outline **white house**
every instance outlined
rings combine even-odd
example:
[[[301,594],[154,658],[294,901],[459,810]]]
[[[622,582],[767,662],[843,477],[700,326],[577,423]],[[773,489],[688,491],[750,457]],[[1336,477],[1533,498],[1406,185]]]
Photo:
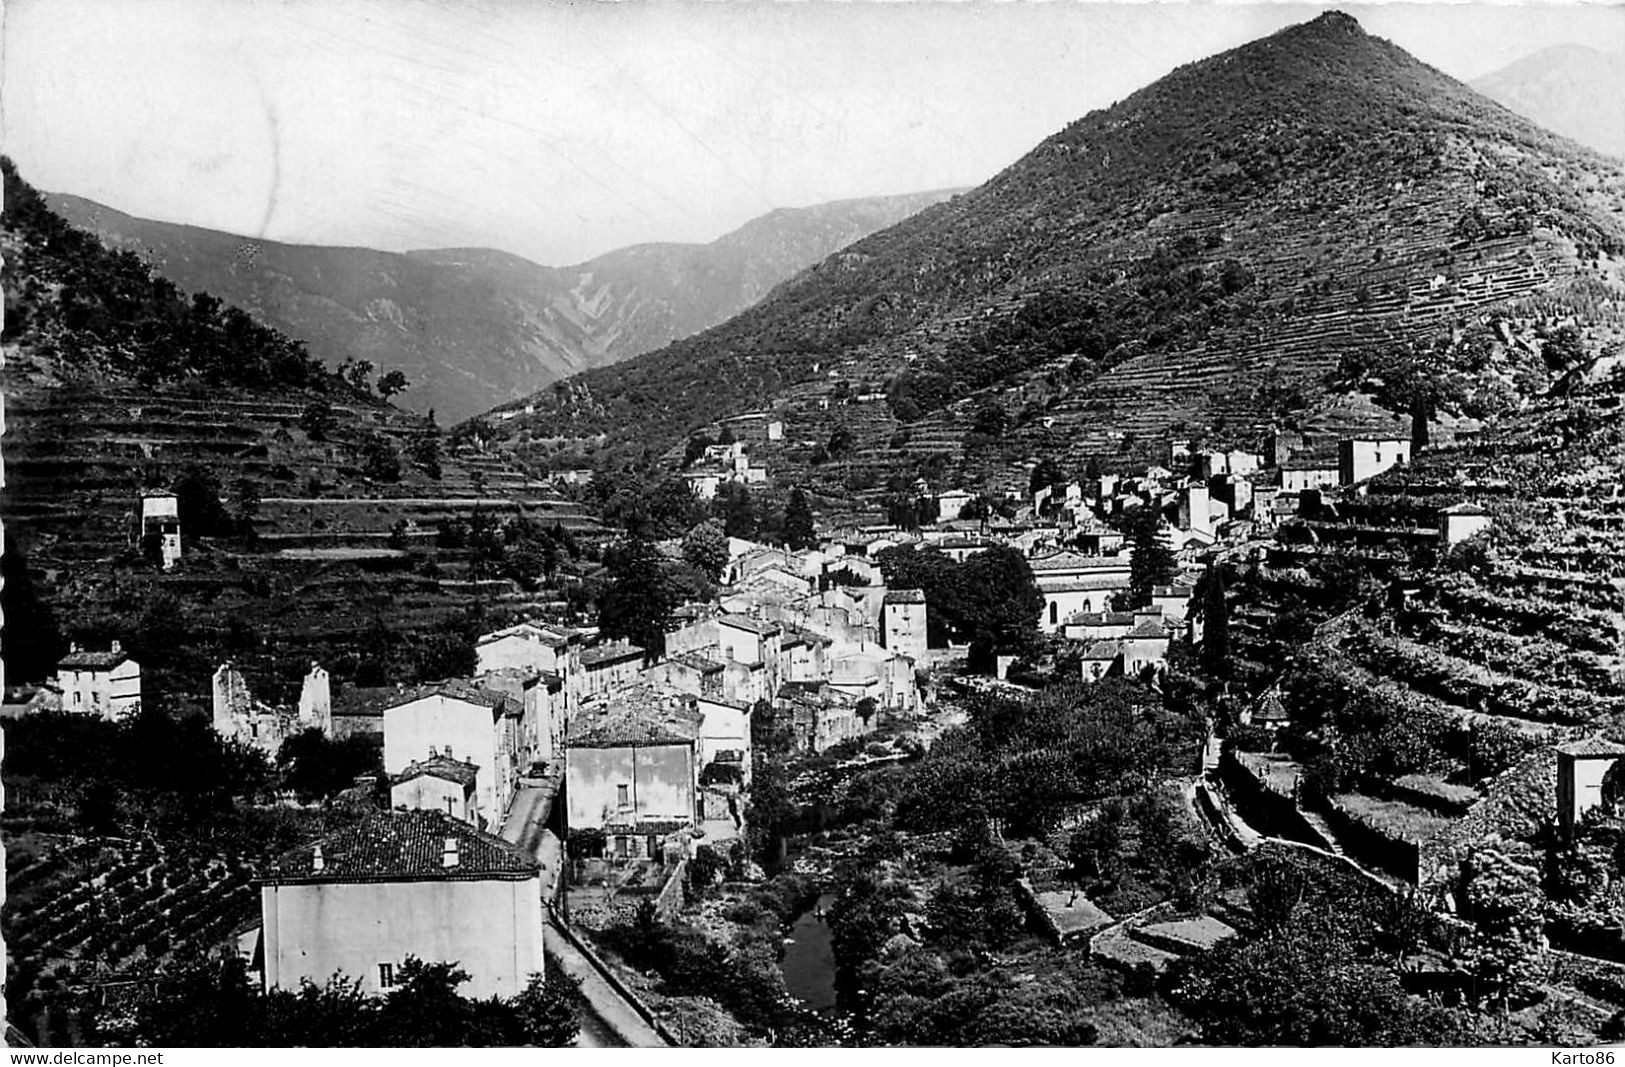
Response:
[[[640,688],[586,707],[571,724],[567,745],[565,789],[570,827],[604,830],[608,854],[617,859],[663,859],[670,835],[693,830],[700,818],[698,786],[702,714],[681,696],[652,695]]]
[[[170,570],[181,557],[181,527],[178,512],[178,499],[175,493],[167,490],[147,490],[142,492],[140,500],[140,535],[143,540],[150,537],[155,539],[162,570]]]
[[[923,664],[927,647],[927,606],[924,591],[912,589],[892,589],[885,594],[882,613],[882,640],[887,650],[909,657],[917,664]]]
[[[123,651],[120,642],[115,640],[107,652],[89,652],[74,643],[68,655],[57,662],[54,685],[61,695],[63,710],[73,713],[95,715],[108,719],[120,719],[139,712],[141,700],[141,674],[139,664]]]
[[[1349,438],[1339,441],[1339,472],[1341,485],[1349,485],[1364,481],[1397,465],[1410,463],[1411,457],[1411,440],[1404,438]]]
[[[1441,541],[1447,547],[1460,543],[1489,528],[1493,520],[1489,512],[1479,506],[1463,502],[1441,509],[1438,516]]]
[[[367,993],[385,994],[398,983],[401,966],[410,955],[426,962],[455,961],[470,979],[458,992],[473,998],[513,997],[544,967],[540,866],[520,848],[441,811],[416,810],[375,814],[334,835],[278,856],[261,882],[262,945],[265,989],[298,989],[304,980],[322,986],[336,974],[359,980]]]
[[[409,764],[405,770],[391,779],[391,807],[396,809],[440,811],[474,825],[482,825],[476,794],[477,766],[471,763],[438,755]]]
[[[401,701],[384,710],[384,771],[392,776],[402,774],[412,763],[439,755],[476,764],[480,771],[476,789],[478,810],[494,822],[501,818],[511,800],[519,772],[529,761],[520,751],[522,705],[506,694],[459,682],[450,682],[403,693]]]
[[[1061,629],[1064,620],[1077,612],[1101,612],[1107,610],[1114,595],[1130,586],[1132,553],[1126,552],[1116,556],[1089,556],[1068,550],[1037,557],[1029,561],[1037,586],[1045,601],[1040,628],[1046,632],[1055,632]]]

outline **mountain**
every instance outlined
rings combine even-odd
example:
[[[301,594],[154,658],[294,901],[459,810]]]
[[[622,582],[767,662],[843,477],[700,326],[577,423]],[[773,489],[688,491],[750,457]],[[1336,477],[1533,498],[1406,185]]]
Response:
[[[616,455],[675,446],[691,431],[737,415],[772,410],[784,425],[784,444],[760,446],[771,467],[790,478],[806,465],[824,489],[859,492],[897,474],[1009,488],[1033,457],[1142,459],[1170,433],[1242,437],[1274,421],[1307,417],[1345,355],[1388,349],[1494,310],[1523,317],[1519,329],[1543,329],[1576,309],[1617,316],[1625,177],[1619,164],[1532,125],[1334,12],[1176,71],[1118,103],[1074,122],[988,182],[836,253],[726,324],[617,366],[584,373],[504,412],[491,428],[531,461],[565,463],[607,449]]]
[[[1560,45],[1538,51],[1471,83],[1475,89],[1538,124],[1612,156],[1625,158],[1625,56],[1576,45]]]
[[[401,370],[413,385],[400,398],[410,407],[460,419],[541,388],[560,377],[636,355],[725,320],[765,296],[773,286],[830,253],[950,195],[941,192],[851,200],[772,212],[709,244],[650,244],[621,249],[573,267],[552,268],[489,248],[396,252],[286,244],[130,216],[88,200],[64,194],[49,194],[51,208],[111,246],[136,252],[176,285],[217,295],[310,346],[311,352],[334,367],[347,358],[371,360],[381,371]]]

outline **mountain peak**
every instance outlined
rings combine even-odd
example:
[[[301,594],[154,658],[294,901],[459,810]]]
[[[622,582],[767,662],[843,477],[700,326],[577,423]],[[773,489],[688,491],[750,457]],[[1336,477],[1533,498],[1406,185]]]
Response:
[[[1323,33],[1339,33],[1365,36],[1364,30],[1355,18],[1341,10],[1330,10],[1302,25],[1306,28],[1316,30]]]

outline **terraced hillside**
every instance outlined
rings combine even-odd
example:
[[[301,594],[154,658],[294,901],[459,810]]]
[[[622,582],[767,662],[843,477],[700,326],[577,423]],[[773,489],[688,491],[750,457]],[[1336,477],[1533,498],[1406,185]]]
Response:
[[[1083,117],[991,181],[833,255],[750,311],[711,331],[613,368],[581,375],[537,397],[498,428],[506,440],[588,451],[602,432],[611,451],[649,440],[673,445],[692,428],[749,411],[773,411],[786,421],[785,463],[800,464],[841,424],[859,436],[848,462],[811,472],[826,487],[932,464],[964,479],[997,482],[1034,455],[1144,459],[1171,428],[1235,437],[1310,411],[1344,354],[1432,336],[1493,309],[1525,322],[1578,320],[1594,342],[1620,325],[1620,256],[1625,253],[1625,175],[1618,163],[1543,131],[1333,13],[1177,71],[1112,107]],[[1011,427],[993,443],[968,438],[974,413],[994,402]]]
[[[1625,960],[1605,888],[1620,827],[1618,813],[1592,817],[1571,839],[1558,831],[1556,746],[1625,738],[1625,383],[1616,374],[1563,398],[1543,399],[1373,480],[1359,491],[1305,512],[1254,559],[1238,553],[1227,565],[1233,676],[1256,723],[1231,729],[1239,764],[1255,766],[1245,777],[1296,780],[1294,795],[1309,825],[1362,861],[1464,908],[1472,878],[1498,865],[1487,849],[1528,870],[1539,924],[1553,941],[1584,953]],[[1488,530],[1450,547],[1440,539],[1449,508],[1488,518]],[[1271,738],[1255,725],[1284,719],[1289,723]]]
[[[109,252],[47,211],[7,163],[5,224],[0,243],[9,271],[2,385],[6,396],[5,466],[7,677],[12,682],[42,678],[70,638],[96,645],[121,638],[148,670],[149,691],[196,698],[206,693],[214,663],[228,655],[240,659],[259,693],[275,696],[292,687],[317,655],[344,681],[367,669],[375,683],[454,664],[445,657],[477,622],[473,613],[553,605],[564,596],[552,578],[571,571],[568,561],[544,575],[544,551],[597,529],[597,522],[500,458],[480,454],[476,443],[451,441],[422,416],[400,411],[328,374],[296,344],[202,294],[189,302],[132,257]],[[173,571],[163,571],[143,553],[137,530],[142,490],[173,488],[180,498],[184,555]]]

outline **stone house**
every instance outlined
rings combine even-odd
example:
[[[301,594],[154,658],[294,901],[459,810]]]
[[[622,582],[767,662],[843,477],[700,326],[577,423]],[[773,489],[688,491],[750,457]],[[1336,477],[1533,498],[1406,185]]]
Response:
[[[374,814],[348,829],[278,856],[260,882],[264,988],[297,990],[305,980],[321,986],[336,974],[359,980],[366,993],[382,995],[394,988],[407,956],[430,962],[454,960],[470,977],[459,992],[473,998],[513,997],[544,967],[540,869],[535,860],[519,848],[442,811],[414,810]]]

